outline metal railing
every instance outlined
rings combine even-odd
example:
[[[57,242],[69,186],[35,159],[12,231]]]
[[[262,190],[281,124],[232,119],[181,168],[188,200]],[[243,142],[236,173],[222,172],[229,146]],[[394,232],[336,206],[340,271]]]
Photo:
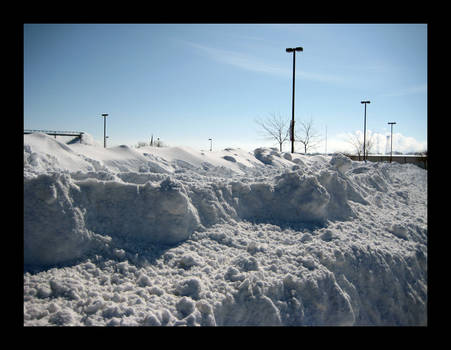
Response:
[[[393,155],[391,158],[390,155],[367,155],[366,160],[372,162],[390,162],[390,157],[392,162],[400,163],[402,164],[406,163],[410,163],[415,164],[425,169],[429,168],[428,167],[428,157],[419,155]],[[350,159],[359,161],[363,159],[363,155],[360,156],[356,155],[347,155]]]
[[[45,133],[45,134],[54,136],[56,139],[56,136],[71,136],[78,137],[81,143],[82,134],[83,136],[84,132],[74,131],[63,131],[43,130],[38,130],[24,129],[24,134],[41,133]]]

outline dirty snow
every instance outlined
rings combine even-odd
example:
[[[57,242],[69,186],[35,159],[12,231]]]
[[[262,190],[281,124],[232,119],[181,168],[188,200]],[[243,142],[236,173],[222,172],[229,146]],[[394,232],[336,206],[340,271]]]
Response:
[[[43,134],[24,135],[24,326],[186,326],[427,325],[427,171],[411,164],[355,162],[340,154],[330,156],[293,154],[260,147],[251,153],[237,148],[210,152],[193,150],[188,147],[142,148],[120,146],[104,149],[85,133],[81,142],[68,142]]]

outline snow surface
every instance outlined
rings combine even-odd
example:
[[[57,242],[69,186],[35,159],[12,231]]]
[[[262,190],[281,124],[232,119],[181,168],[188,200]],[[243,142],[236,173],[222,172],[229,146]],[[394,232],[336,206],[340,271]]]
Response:
[[[238,149],[204,152],[184,147],[145,147],[137,149],[121,146],[104,149],[85,133],[81,142],[63,142],[48,135],[36,133],[24,136],[24,326],[157,326],[402,325],[427,325],[427,171],[411,164],[354,162],[340,154],[329,156],[307,156],[260,148],[252,153]]]

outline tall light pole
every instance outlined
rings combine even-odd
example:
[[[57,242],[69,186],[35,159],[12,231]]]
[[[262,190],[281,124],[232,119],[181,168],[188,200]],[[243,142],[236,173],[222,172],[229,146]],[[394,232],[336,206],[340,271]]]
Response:
[[[104,117],[104,148],[106,148],[106,117],[109,115],[105,113],[104,114],[100,114]]]
[[[295,95],[295,52],[298,51],[303,51],[303,47],[297,47],[295,48],[286,48],[286,52],[293,52],[293,78],[292,99],[292,118],[290,128],[290,139],[292,143],[291,146],[291,153],[294,153],[294,122],[295,124],[294,115]]]
[[[210,141],[210,153],[212,150],[212,139],[211,138],[207,139]]]
[[[363,158],[366,163],[366,105],[370,103],[370,101],[361,101],[361,103],[365,105],[364,120],[364,135],[363,152]]]
[[[393,124],[396,124],[396,122],[388,122],[389,125],[391,125],[391,139],[390,137],[391,142],[390,151],[390,164],[392,161],[392,145],[393,129]]]

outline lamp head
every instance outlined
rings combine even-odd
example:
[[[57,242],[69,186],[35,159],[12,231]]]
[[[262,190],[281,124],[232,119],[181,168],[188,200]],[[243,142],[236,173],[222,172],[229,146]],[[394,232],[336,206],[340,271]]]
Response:
[[[295,48],[286,48],[286,52],[302,51],[303,51],[303,48],[301,47],[297,47]]]

